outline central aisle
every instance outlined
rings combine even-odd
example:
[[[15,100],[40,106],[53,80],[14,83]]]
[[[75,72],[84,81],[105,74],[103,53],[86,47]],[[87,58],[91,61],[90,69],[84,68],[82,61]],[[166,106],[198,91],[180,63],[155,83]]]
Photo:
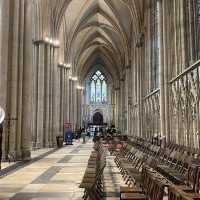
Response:
[[[71,146],[67,146],[25,167],[20,169],[13,173],[5,177],[0,179],[0,200],[9,200],[7,199],[16,200],[75,200],[80,200],[83,194],[83,190],[78,187],[82,179],[84,172],[86,168],[88,159],[92,150],[93,144],[91,140],[84,144],[80,142],[76,142]]]

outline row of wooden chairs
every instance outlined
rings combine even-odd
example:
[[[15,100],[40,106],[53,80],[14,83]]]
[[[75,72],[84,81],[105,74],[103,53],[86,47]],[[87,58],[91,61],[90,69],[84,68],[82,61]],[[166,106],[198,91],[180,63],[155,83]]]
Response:
[[[131,188],[134,191],[130,192],[124,191],[126,192],[121,191],[120,194],[120,199],[123,200],[162,200],[165,194],[165,189],[166,185],[163,181],[163,178],[155,177],[152,171],[149,172],[145,166],[144,166],[141,173],[142,175],[142,191],[140,190],[136,187],[135,186]]]
[[[102,199],[103,195],[103,188],[102,179],[103,171],[106,165],[106,149],[99,143],[95,143],[94,148],[94,152],[93,150],[88,161],[88,164],[84,175],[81,183],[79,187],[82,188],[84,188],[84,192],[83,199],[86,200],[98,200]]]
[[[144,166],[148,166],[158,171],[159,173],[159,166],[167,166],[173,173],[177,171],[181,173],[182,167],[180,163],[173,165],[173,159],[172,161],[173,156],[167,156],[168,153],[164,152],[160,147],[152,146],[145,142],[142,146],[140,143],[140,145],[132,143],[127,143],[123,149],[120,152],[116,153],[115,161],[121,172],[125,180],[129,187],[127,188],[121,188],[124,193],[131,193],[132,189],[130,186],[132,187],[136,185],[137,187],[143,185],[143,179],[141,171]],[[184,173],[182,173],[182,181],[178,182],[179,185],[180,186],[176,186],[176,191],[177,189],[181,195],[191,199],[191,194],[197,198],[200,189],[200,174],[199,165],[188,163],[188,166],[184,168]],[[173,153],[171,154],[176,154],[175,148],[171,151],[172,147],[170,147],[165,150]],[[171,178],[164,173],[165,179],[171,182]],[[177,180],[173,182],[177,184]],[[171,200],[171,195],[169,199]],[[147,147],[144,146],[147,145]],[[181,153],[180,149],[179,150]]]
[[[132,140],[132,145],[138,149],[139,150],[151,156],[152,156],[156,157],[159,163],[157,167],[160,172],[161,173],[169,178],[173,183],[178,184],[182,184],[185,180],[184,176],[185,177],[187,173],[189,165],[193,162],[197,164],[199,160],[195,159],[195,155],[185,148],[181,146],[172,144],[167,145],[165,148],[159,147],[155,145],[152,145],[150,142],[136,139],[138,140]]]
[[[200,194],[193,192],[193,189],[190,187],[185,185],[183,186],[179,186],[171,184],[167,179],[157,172],[151,168],[147,166],[143,166],[141,174],[142,178],[142,189],[140,189],[136,186],[128,187],[124,187],[120,188],[120,199],[123,200],[161,200],[165,199],[172,200],[200,200]]]

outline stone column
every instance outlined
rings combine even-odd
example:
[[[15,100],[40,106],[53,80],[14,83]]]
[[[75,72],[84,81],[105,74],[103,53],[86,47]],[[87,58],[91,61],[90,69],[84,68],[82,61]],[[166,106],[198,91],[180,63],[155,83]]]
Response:
[[[54,49],[51,45],[50,47],[50,63],[49,68],[50,72],[49,77],[50,75],[49,82],[49,146],[52,147],[53,147],[53,134],[52,136],[53,132],[53,83],[54,85],[53,80],[54,80],[53,77],[54,76],[53,73],[54,73],[53,68],[53,61],[54,53]]]
[[[53,121],[52,137],[53,145],[54,147],[56,144],[56,136],[59,135],[59,106],[58,108],[59,102],[59,88],[58,69],[58,52],[56,48],[54,47],[53,46],[54,52],[53,61],[52,65],[53,69],[53,97],[52,95],[53,101],[53,110],[52,108]]]
[[[115,125],[118,129],[119,127],[119,94],[120,96],[119,92],[120,88],[118,87],[119,88],[115,88],[115,116],[116,114],[115,119]]]
[[[32,10],[32,4],[29,0],[25,0],[24,8],[25,14],[25,19],[24,24],[25,22],[24,49],[24,54],[25,52],[24,59],[24,64],[23,85],[23,105],[22,116],[23,114],[22,123],[22,159],[29,159],[30,157],[31,138],[32,124],[33,119],[31,118],[32,108],[32,97],[33,91],[32,93],[33,85],[33,81],[32,74],[33,74],[32,57],[32,14],[31,16]]]
[[[142,45],[143,45],[141,41],[140,41],[137,47],[137,69],[138,75],[137,73],[138,89],[138,118],[139,118],[138,121],[138,136],[143,137],[143,128],[142,130],[143,124],[143,98],[142,100],[143,95],[142,91],[143,85],[143,78],[142,74],[143,65],[142,60],[143,62],[142,58],[143,60],[142,51]]]
[[[68,100],[69,96],[68,93],[69,95],[68,90],[69,86],[68,82],[69,84],[68,79],[68,72],[69,71],[65,70],[64,75],[64,107],[63,111],[64,115],[63,113],[64,117],[64,122],[68,122],[69,117],[68,119],[69,110],[68,107],[69,109]]]
[[[73,130],[75,130],[77,125],[77,93],[76,82],[74,82],[73,93]]]
[[[130,83],[129,85],[130,77],[130,72],[131,74],[130,70],[131,66],[129,65],[130,66],[126,66],[125,77],[126,77],[125,81],[126,79],[125,84],[125,105],[126,109],[125,107],[126,115],[126,134],[128,134],[129,136],[130,132],[130,117],[129,108],[130,100],[129,102],[130,98]]]
[[[37,86],[36,90],[37,90],[37,127],[37,138],[36,147],[39,148],[43,147],[44,143],[44,77],[44,56],[45,44],[43,43],[39,43],[38,46],[38,52],[39,50],[38,57],[38,62],[37,69],[38,75]]]
[[[162,62],[164,69],[164,87],[165,95],[164,93],[165,103],[165,130],[163,133],[164,136],[166,136],[166,138],[169,142],[170,138],[170,125],[169,118],[170,120],[169,111],[169,87],[168,82],[169,66],[168,61],[169,63],[168,56],[168,46],[167,37],[166,35],[168,27],[167,28],[167,23],[170,23],[166,12],[168,8],[167,7],[168,1],[163,1],[162,4],[162,6],[160,2],[160,11],[161,13],[160,18],[162,21],[161,23],[163,28],[160,28],[160,34],[163,41],[163,46],[162,44],[163,49],[164,50],[159,53],[163,54],[163,64]]]
[[[81,98],[82,96],[83,90],[78,90],[77,93],[77,127],[78,129],[81,125],[81,112],[82,102]]]
[[[67,74],[66,87],[66,122],[70,122],[70,109],[71,95],[71,81],[68,76],[68,72]]]
[[[20,5],[20,4],[17,0],[15,3],[11,3],[10,6],[10,17],[12,20],[12,33],[10,33],[9,41],[10,45],[9,55],[8,55],[10,58],[8,64],[8,68],[9,72],[8,77],[8,82],[7,84],[9,88],[8,93],[8,98],[7,102],[9,106],[9,110],[7,110],[7,132],[8,130],[7,141],[6,146],[7,146],[6,150],[6,154],[11,153],[15,157],[21,158],[21,131],[18,132],[16,131],[18,123],[17,122],[21,121],[20,117],[19,116],[18,105],[21,107],[18,102],[19,102],[18,95],[21,90],[21,87],[19,90],[19,84],[18,80],[22,80],[21,75],[18,71],[24,71],[18,68],[23,68],[23,65],[18,66],[19,61],[21,62],[22,57],[19,58],[19,52],[20,54],[19,47],[20,49],[19,39],[17,38],[21,37],[19,32],[19,28],[23,29],[24,24],[22,24],[19,17],[21,13],[19,13],[21,8],[22,10],[24,5]],[[19,138],[19,143],[16,142],[17,138]],[[20,17],[24,18],[24,15]],[[16,119],[17,120],[12,120],[12,119]],[[21,26],[18,25],[20,24]],[[21,116],[21,111],[20,114]],[[17,151],[18,148],[18,153]]]
[[[50,145],[49,141],[50,123],[50,91],[50,47],[47,43],[45,46],[45,75],[44,73],[45,79],[45,97],[45,110],[44,117],[45,115],[44,124],[44,136],[45,134],[44,141],[44,145],[45,147],[49,147]]]
[[[124,84],[124,80],[123,76],[120,80],[120,129],[122,132],[123,135],[125,130],[124,127],[124,99],[125,91]]]
[[[73,123],[73,82],[71,79],[69,82],[69,122],[72,123]]]
[[[161,136],[165,136],[165,89],[164,80],[165,78],[163,58],[164,59],[163,41],[163,29],[162,12],[162,5],[160,1],[158,1],[160,13],[158,24],[159,24],[158,34],[160,35],[160,42],[159,40],[160,45],[159,54],[159,58],[160,74],[160,113],[161,131]]]
[[[9,72],[8,67],[8,63],[9,59],[6,58],[8,58],[9,48],[8,44],[9,38],[9,31],[10,11],[10,1],[6,0],[2,0],[3,1],[0,1],[1,8],[0,6],[1,11],[0,14],[1,18],[0,25],[0,37],[1,35],[0,42],[1,47],[0,52],[1,53],[0,60],[1,63],[0,68],[0,106],[5,110],[6,116],[7,117],[8,110],[7,109],[8,88],[7,82],[8,80],[8,74]],[[7,133],[5,125],[6,125],[6,121],[4,124],[3,140],[2,147],[3,158],[4,157],[7,150],[6,148],[7,138]]]
[[[60,73],[59,71],[60,75],[60,117],[59,132],[62,133],[63,133],[63,129],[62,129],[64,122],[64,103],[65,99],[64,99],[65,97],[64,92],[65,92],[64,88],[65,84],[65,68],[61,67],[63,68],[60,67]]]

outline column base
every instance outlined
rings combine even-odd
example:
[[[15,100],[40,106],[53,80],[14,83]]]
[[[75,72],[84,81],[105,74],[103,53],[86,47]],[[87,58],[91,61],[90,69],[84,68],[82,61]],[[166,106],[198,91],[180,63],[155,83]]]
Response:
[[[49,146],[47,147],[52,148],[54,148],[58,145],[54,142],[49,142]]]
[[[31,153],[29,149],[28,150],[26,149],[22,150],[20,150],[16,151],[18,150],[10,152],[9,153],[7,157],[5,154],[4,154],[2,158],[2,161],[5,162],[9,161],[12,162],[20,161],[25,160],[30,160],[31,156]]]
[[[31,153],[30,149],[22,149],[21,152],[22,156],[22,160],[30,160],[31,158]]]
[[[42,145],[41,142],[37,142],[35,145],[35,149],[40,149],[44,147]]]

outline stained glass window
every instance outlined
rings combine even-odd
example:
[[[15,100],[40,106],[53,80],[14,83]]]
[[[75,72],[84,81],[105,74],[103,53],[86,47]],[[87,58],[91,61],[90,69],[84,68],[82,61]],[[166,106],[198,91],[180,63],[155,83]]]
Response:
[[[107,99],[107,86],[105,77],[99,70],[97,71],[93,74],[93,75],[91,79],[90,87],[91,93],[90,91],[91,96],[90,101],[91,99],[91,103],[105,103]]]

